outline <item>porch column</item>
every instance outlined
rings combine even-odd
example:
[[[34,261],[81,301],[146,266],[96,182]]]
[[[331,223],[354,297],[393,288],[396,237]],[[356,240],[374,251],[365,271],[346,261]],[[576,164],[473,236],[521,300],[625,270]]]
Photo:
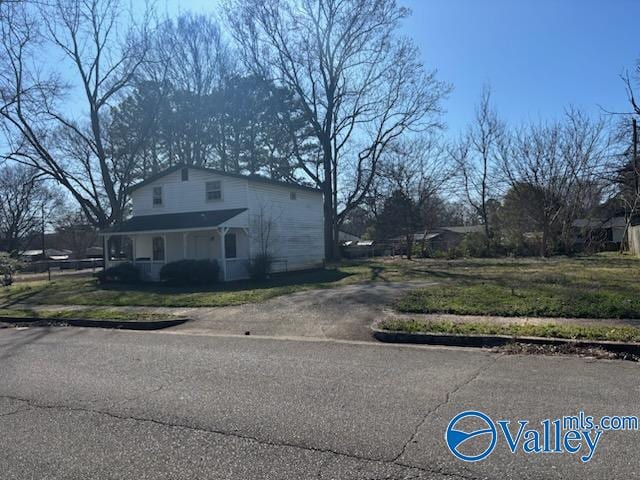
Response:
[[[220,243],[221,247],[221,256],[223,276],[223,281],[227,281],[227,273],[225,243],[225,236],[228,231],[228,227],[219,227],[218,230],[221,239]]]
[[[134,263],[135,264],[137,256],[137,235],[131,235],[132,247],[132,263]]]
[[[163,257],[162,261],[164,265],[165,264],[167,263],[167,250],[168,252],[167,243],[167,238],[166,234],[163,234],[162,239],[163,237]]]
[[[187,241],[188,232],[184,232],[186,233],[183,233],[183,259],[187,259],[188,242]]]
[[[251,253],[252,244],[250,236],[250,232],[248,227],[243,227],[242,230],[244,233],[246,238],[247,246],[247,260],[250,260],[252,257],[252,251]]]

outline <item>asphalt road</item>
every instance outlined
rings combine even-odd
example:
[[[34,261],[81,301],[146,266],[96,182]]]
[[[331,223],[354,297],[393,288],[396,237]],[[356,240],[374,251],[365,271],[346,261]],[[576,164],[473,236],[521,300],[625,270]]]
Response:
[[[586,411],[593,415],[639,415],[640,373],[638,364],[620,361],[592,361],[577,357],[502,356],[484,351],[321,341],[300,341],[246,337],[219,337],[109,331],[71,328],[0,329],[0,478],[5,479],[210,479],[271,479],[546,478],[637,478],[640,474],[640,458],[637,454],[640,432],[605,432],[591,461],[583,464],[575,454],[511,455],[503,441],[486,460],[468,465],[449,454],[443,438],[450,419],[462,410],[479,409],[493,418],[536,420]]]

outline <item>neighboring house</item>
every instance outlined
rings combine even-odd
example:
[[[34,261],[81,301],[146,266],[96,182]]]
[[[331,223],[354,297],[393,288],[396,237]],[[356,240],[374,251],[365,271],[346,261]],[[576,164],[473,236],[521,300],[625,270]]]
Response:
[[[587,218],[576,219],[573,223],[574,234],[577,244],[587,245],[596,243],[599,244],[612,244],[619,245],[623,240],[626,227],[626,219],[622,216],[618,216],[607,219]],[[635,225],[640,223],[640,218],[634,218],[630,225]]]
[[[426,232],[424,231],[414,233],[414,243],[421,246],[422,245],[433,250],[439,250],[446,251],[459,245],[466,236],[471,233],[483,233],[485,228],[481,225],[476,225],[472,226],[451,226],[439,227]],[[400,251],[406,250],[406,237],[398,237],[393,239],[393,246]]]
[[[379,256],[386,255],[390,255],[392,252],[386,244],[376,242],[372,240],[360,240],[356,241],[352,240],[348,240],[342,243],[342,255],[346,258],[355,258]]]
[[[475,225],[471,226],[453,226],[441,227],[432,232],[438,234],[428,241],[427,245],[434,250],[441,250],[446,251],[452,248],[459,246],[463,239],[470,234],[484,234],[484,225]]]
[[[340,244],[344,244],[346,242],[357,242],[361,240],[362,239],[358,236],[341,229],[338,233],[339,238],[339,242]]]
[[[247,278],[250,259],[261,253],[267,253],[274,258],[273,271],[282,271],[320,267],[324,261],[323,221],[323,198],[320,190],[296,184],[272,180],[261,176],[228,173],[202,167],[177,165],[129,188],[133,212],[132,218],[100,232],[104,239],[106,268],[124,261],[131,261],[140,267],[146,279],[157,280],[163,264],[183,259],[208,259],[218,261],[223,281]]]

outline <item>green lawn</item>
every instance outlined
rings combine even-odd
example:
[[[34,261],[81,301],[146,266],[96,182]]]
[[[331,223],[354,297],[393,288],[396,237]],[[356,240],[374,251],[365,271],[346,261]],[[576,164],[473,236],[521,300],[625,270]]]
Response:
[[[503,324],[487,322],[467,322],[433,321],[399,320],[391,320],[380,323],[379,327],[385,330],[413,333],[455,334],[462,335],[502,335],[524,337],[535,337],[592,340],[620,341],[625,342],[640,342],[640,329],[632,327],[590,326],[551,323],[538,325],[528,324]]]
[[[412,313],[445,313],[467,315],[608,318],[640,318],[640,259],[614,254],[605,254],[596,256],[570,259],[564,258],[507,260],[473,260],[449,262],[444,268],[431,264],[427,270],[429,275],[440,278],[442,282],[437,286],[413,290],[398,300],[395,305],[400,311]]]
[[[43,281],[27,283],[17,283],[7,288],[0,288],[0,308],[17,303],[110,306],[155,306],[178,307],[225,306],[264,301],[277,296],[315,288],[328,288],[360,282],[382,280],[379,273],[385,271],[385,280],[392,280],[407,277],[404,268],[389,264],[385,266],[367,262],[363,263],[353,262],[330,268],[273,275],[271,279],[262,282],[242,281],[196,288],[192,287],[174,288],[152,283],[137,285],[99,285],[94,278],[72,279],[59,279],[51,282]]]
[[[418,260],[382,259],[347,262],[326,269],[275,275],[265,282],[242,281],[199,288],[173,288],[157,284],[100,286],[93,278],[73,279],[58,279],[50,282],[17,283],[7,288],[0,288],[0,308],[7,308],[16,303],[116,306],[166,306],[171,307],[222,306],[264,301],[277,296],[317,288],[330,288],[364,282],[389,282],[403,280],[438,281],[438,285],[418,289],[402,297],[395,306],[406,312],[501,315],[508,316],[548,316],[604,318],[640,318],[640,259],[614,254],[604,254],[590,257],[539,259],[472,259],[456,260],[422,259]]]
[[[2,317],[27,318],[56,319],[75,319],[98,320],[133,321],[146,321],[169,320],[177,317],[167,314],[136,311],[128,311],[99,308],[88,308],[86,309],[79,309],[59,311],[47,310],[13,309],[0,309],[0,321],[2,321]]]

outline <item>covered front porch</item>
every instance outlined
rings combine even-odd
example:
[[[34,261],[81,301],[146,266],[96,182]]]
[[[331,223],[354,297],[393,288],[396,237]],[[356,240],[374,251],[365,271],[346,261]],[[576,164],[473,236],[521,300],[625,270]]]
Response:
[[[209,260],[217,262],[220,268],[220,280],[229,281],[248,278],[250,251],[249,230],[241,211],[226,215],[210,215],[214,212],[202,212],[196,216],[189,214],[172,214],[149,217],[135,217],[121,224],[101,232],[104,241],[105,261],[105,269],[127,261],[139,266],[143,280],[152,281],[159,280],[160,271],[165,264],[184,259]],[[180,215],[181,228],[176,228],[176,215]]]

